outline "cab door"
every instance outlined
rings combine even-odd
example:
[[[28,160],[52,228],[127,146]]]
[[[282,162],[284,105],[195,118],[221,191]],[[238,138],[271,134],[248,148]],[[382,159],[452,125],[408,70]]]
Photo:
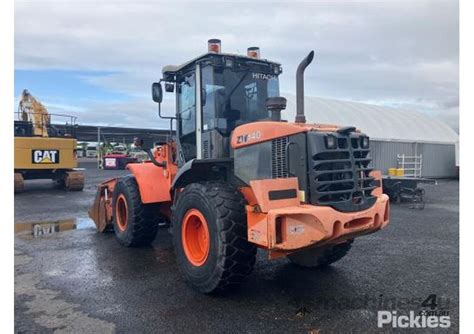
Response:
[[[196,80],[195,71],[183,75],[177,85],[177,99],[178,133],[181,150],[180,151],[180,157],[184,162],[196,158]]]

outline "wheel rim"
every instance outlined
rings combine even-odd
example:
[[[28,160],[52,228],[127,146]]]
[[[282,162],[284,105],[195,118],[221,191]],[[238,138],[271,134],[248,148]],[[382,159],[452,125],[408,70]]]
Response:
[[[184,251],[187,258],[194,266],[202,266],[206,261],[209,254],[210,244],[210,239],[208,225],[206,219],[200,211],[196,209],[189,209],[186,213],[183,220],[182,229],[182,242]]]
[[[128,207],[126,199],[124,195],[120,194],[117,198],[116,211],[116,219],[117,227],[121,232],[125,231],[128,225]]]

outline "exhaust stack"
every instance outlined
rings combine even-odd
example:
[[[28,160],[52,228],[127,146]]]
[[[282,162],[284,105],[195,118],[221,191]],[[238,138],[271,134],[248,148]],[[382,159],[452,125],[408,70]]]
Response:
[[[304,112],[304,72],[306,68],[312,61],[314,57],[314,51],[311,51],[301,62],[298,67],[296,73],[296,108],[297,108],[295,120],[296,123],[306,123],[306,120]]]

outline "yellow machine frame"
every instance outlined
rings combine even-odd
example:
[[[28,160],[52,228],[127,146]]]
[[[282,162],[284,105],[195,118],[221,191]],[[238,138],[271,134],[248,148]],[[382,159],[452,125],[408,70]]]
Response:
[[[72,169],[77,167],[76,151],[77,145],[76,139],[72,138],[31,137],[14,137],[15,156],[14,165],[15,169],[30,169],[34,170],[41,169]],[[57,162],[53,161],[47,157],[43,158],[39,153],[40,157],[37,157],[37,162],[34,161],[34,150],[47,151],[57,151],[59,159]]]
[[[67,190],[82,190],[84,185],[84,176],[82,172],[77,170],[77,140],[73,138],[71,133],[50,135],[48,131],[51,126],[51,116],[44,105],[31,95],[27,90],[23,90],[19,103],[18,114],[18,121],[15,121],[15,128],[14,147],[15,151],[14,166],[15,194],[24,191],[24,179],[53,179],[56,185]],[[70,118],[72,128],[75,123],[75,116],[57,115]]]

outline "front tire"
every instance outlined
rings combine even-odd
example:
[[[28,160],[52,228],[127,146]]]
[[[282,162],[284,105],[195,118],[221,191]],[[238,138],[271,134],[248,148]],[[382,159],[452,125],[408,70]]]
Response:
[[[247,230],[245,208],[245,200],[239,191],[224,183],[197,183],[188,185],[179,195],[173,215],[173,242],[178,265],[188,283],[198,291],[204,293],[222,292],[239,285],[251,272],[255,263],[256,253],[256,247],[247,241]]]
[[[291,254],[287,256],[290,261],[294,264],[301,267],[312,268],[320,268],[325,267],[343,258],[350,250],[352,245],[353,239],[351,239],[343,243],[332,246],[325,246],[317,248],[312,248],[297,252]]]
[[[132,247],[149,245],[155,239],[158,229],[158,221],[155,215],[154,204],[142,204],[137,182],[133,176],[127,176],[118,180],[113,193],[113,222],[115,234],[118,241],[123,245],[127,247]]]

